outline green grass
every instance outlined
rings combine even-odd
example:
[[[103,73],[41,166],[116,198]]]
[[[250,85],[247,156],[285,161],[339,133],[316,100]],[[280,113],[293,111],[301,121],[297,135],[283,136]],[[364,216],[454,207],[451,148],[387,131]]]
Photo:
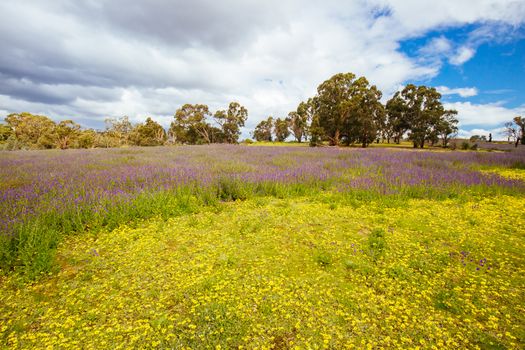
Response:
[[[345,195],[318,192],[307,196],[251,197],[243,201],[218,202],[210,206],[189,198],[187,207],[175,216],[170,213],[99,231],[88,231],[65,239],[56,247],[59,270],[27,285],[16,273],[3,278],[0,294],[0,344],[8,348],[240,348],[345,348],[416,348],[519,348],[525,340],[523,314],[525,271],[525,236],[523,232],[525,205],[521,197],[502,195],[489,196],[467,195],[451,199],[351,198]]]

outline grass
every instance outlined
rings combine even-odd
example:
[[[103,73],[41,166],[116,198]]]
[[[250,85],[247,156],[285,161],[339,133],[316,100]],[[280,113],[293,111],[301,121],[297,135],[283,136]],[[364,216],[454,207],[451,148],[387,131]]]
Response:
[[[519,348],[524,339],[523,307],[525,272],[525,238],[523,232],[525,204],[521,198],[502,195],[486,198],[473,196],[446,200],[414,199],[395,201],[371,200],[349,204],[345,196],[325,193],[314,197],[277,198],[263,197],[205,207],[170,218],[156,217],[95,234],[89,232],[67,238],[56,249],[61,269],[31,284],[21,283],[15,274],[4,278],[0,296],[0,340],[9,348],[81,347],[88,348],[287,348],[397,347],[448,348]]]
[[[522,301],[525,297],[525,250],[523,185],[523,162],[511,154],[459,156],[452,152],[437,156],[430,152],[387,151],[341,151],[279,148],[275,153],[240,147],[227,149],[241,156],[224,156],[221,148],[212,156],[208,148],[167,149],[161,148],[166,170],[188,158],[182,167],[192,174],[192,166],[212,172],[216,180],[206,185],[195,180],[173,188],[162,187],[163,173],[151,171],[150,149],[118,150],[117,155],[95,158],[78,166],[102,175],[123,164],[128,175],[108,189],[132,188],[137,181],[144,182],[145,190],[101,197],[97,203],[83,202],[54,209],[43,199],[40,211],[17,224],[13,236],[0,235],[0,348],[265,348],[520,348],[525,341]],[[83,169],[69,185],[64,176],[57,186],[67,192],[63,198],[78,198],[77,189],[108,182],[102,177],[92,184],[81,177]],[[430,169],[432,174],[455,173],[460,182],[444,177],[417,184],[389,182],[392,175],[405,179]],[[10,188],[24,190],[32,180],[30,167],[40,165],[32,160],[15,169],[19,181],[9,181]],[[308,171],[313,174],[326,171],[329,177],[297,177],[295,182],[282,181],[306,164],[317,164]],[[268,176],[251,182],[243,180],[242,175],[268,171]],[[493,185],[470,183],[469,176],[481,179],[497,178]],[[385,159],[396,159],[397,168],[390,168]],[[51,198],[59,192],[42,192]],[[354,187],[340,187],[357,180]],[[49,153],[61,160],[62,153]]]

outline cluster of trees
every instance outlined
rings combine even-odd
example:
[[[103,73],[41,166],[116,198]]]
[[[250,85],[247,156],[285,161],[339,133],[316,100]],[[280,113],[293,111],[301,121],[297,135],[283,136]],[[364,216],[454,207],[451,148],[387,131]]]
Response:
[[[6,149],[46,149],[57,148],[61,149],[78,148],[133,146],[157,146],[169,143],[198,144],[218,142],[223,143],[237,143],[240,135],[240,129],[244,124],[247,118],[248,110],[236,102],[232,102],[227,110],[219,110],[212,116],[218,126],[212,126],[208,121],[212,117],[207,106],[187,104],[178,109],[167,133],[159,123],[148,117],[144,123],[132,124],[127,116],[114,119],[106,119],[106,128],[102,132],[91,129],[82,129],[80,125],[71,120],[65,120],[57,123],[45,116],[28,113],[16,113],[8,115],[5,119],[5,124],[0,124],[0,143]]]
[[[144,123],[133,125],[127,117],[106,120],[106,131],[96,131],[92,129],[82,129],[80,125],[71,120],[66,120],[56,123],[48,117],[24,112],[11,114],[5,118],[6,124],[0,124],[0,143],[5,144],[7,149],[49,149],[56,148],[60,149],[77,148],[110,147],[116,147],[126,145],[150,146],[163,144],[167,139],[166,133],[162,126],[148,117]]]
[[[458,130],[455,110],[446,110],[441,103],[441,95],[435,88],[408,84],[385,103],[381,103],[382,93],[375,85],[371,85],[365,77],[357,77],[352,73],[338,73],[318,86],[316,95],[302,102],[284,118],[269,117],[258,124],[252,134],[257,141],[284,141],[292,134],[297,142],[309,141],[313,147],[326,142],[331,145],[361,144],[364,148],[374,142],[399,142],[407,137],[415,147],[423,148],[425,144],[447,146],[450,139]],[[19,113],[11,114],[5,118],[5,124],[0,124],[0,144],[9,149],[24,149],[114,147],[129,145],[148,146],[176,144],[238,143],[241,129],[247,120],[248,110],[237,102],[231,102],[227,110],[210,111],[206,104],[186,104],[177,110],[168,131],[149,117],[142,123],[133,125],[127,117],[106,120],[106,130],[83,129],[70,119],[56,123],[46,116]],[[505,124],[505,132],[509,139],[525,144],[525,118],[519,116]]]
[[[351,73],[339,73],[324,82],[317,88],[317,94],[305,102],[301,102],[295,111],[290,112],[287,118],[283,119],[270,117],[260,122],[256,127],[253,136],[256,140],[272,141],[272,133],[277,140],[283,140],[292,133],[298,142],[309,137],[312,147],[326,141],[331,145],[346,145],[358,143],[366,147],[372,142],[380,140],[399,143],[405,135],[413,142],[414,147],[423,147],[426,142],[435,145],[440,141],[446,147],[451,135],[457,132],[457,112],[453,110],[445,110],[440,100],[441,96],[434,88],[409,84],[403,90],[398,92],[384,105],[381,102],[382,93],[375,85],[371,85],[365,77],[357,77]]]
[[[227,110],[219,110],[212,114],[207,105],[195,104],[186,104],[176,111],[174,122],[172,122],[169,131],[170,140],[175,143],[188,144],[230,143],[237,143],[240,135],[240,128],[244,126],[247,119],[248,113],[246,108],[236,102],[231,102]],[[210,119],[214,121],[217,126],[213,126],[209,121]]]

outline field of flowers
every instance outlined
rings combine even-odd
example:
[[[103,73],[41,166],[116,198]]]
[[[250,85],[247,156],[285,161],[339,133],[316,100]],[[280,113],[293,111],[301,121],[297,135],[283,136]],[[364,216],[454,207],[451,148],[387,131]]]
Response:
[[[396,149],[365,149],[217,146],[0,153],[0,285],[0,346],[8,348],[351,348],[522,348],[525,341],[525,207],[524,154],[519,152],[437,152]]]

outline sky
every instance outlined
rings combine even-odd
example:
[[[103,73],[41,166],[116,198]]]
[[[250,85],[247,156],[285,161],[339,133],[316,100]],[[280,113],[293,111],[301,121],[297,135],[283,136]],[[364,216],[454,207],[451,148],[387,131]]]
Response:
[[[0,5],[0,118],[16,111],[47,115],[55,120],[73,119],[84,127],[104,129],[104,119],[128,116],[134,122],[142,122],[149,116],[168,128],[176,110],[186,103],[206,103],[211,110],[226,109],[230,101],[236,101],[248,108],[249,116],[242,136],[247,137],[259,121],[269,116],[284,117],[302,101],[315,95],[317,86],[336,73],[349,72],[365,77],[382,91],[384,102],[407,83],[436,87],[441,93],[444,106],[458,111],[460,136],[493,134],[495,139],[502,138],[502,124],[517,115],[525,116],[525,0],[373,0],[369,1],[251,0],[150,0],[146,1],[120,0],[1,0]]]

